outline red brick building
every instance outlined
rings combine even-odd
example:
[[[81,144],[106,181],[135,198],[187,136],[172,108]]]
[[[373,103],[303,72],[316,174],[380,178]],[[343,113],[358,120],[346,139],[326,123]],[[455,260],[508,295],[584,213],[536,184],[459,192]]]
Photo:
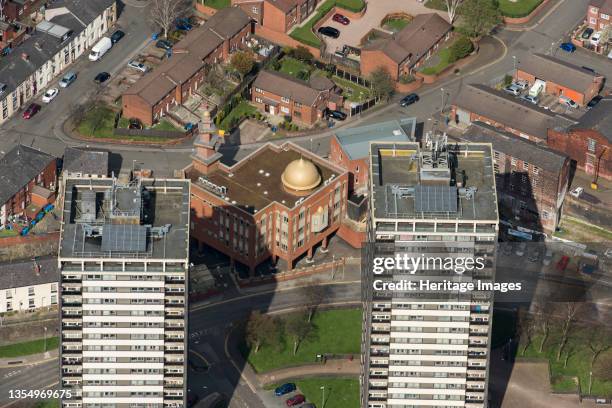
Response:
[[[578,169],[592,175],[595,182],[599,177],[612,181],[612,153],[611,149],[612,137],[612,96],[606,96],[599,103],[580,118],[578,123],[564,129],[553,128],[548,131],[548,146],[553,149],[562,152],[575,161]]]
[[[208,70],[214,65],[227,60],[232,52],[243,47],[252,32],[252,24],[248,15],[238,8],[227,8],[221,10],[209,19],[203,26],[193,29],[178,43],[173,47],[173,55],[162,64],[140,79],[122,95],[123,116],[129,118],[137,118],[144,124],[149,126],[162,117],[172,106],[181,104],[201,85]]]
[[[229,256],[233,264],[238,263],[247,267],[252,275],[258,265],[271,258],[273,262],[283,260],[291,270],[297,259],[303,256],[312,257],[315,247],[327,248],[328,238],[338,230],[346,212],[348,189],[348,175],[345,170],[290,142],[277,146],[271,143],[265,145],[230,167],[219,162],[221,156],[217,151],[220,141],[209,115],[206,113],[200,126],[200,136],[194,144],[195,151],[192,157],[192,164],[185,169],[186,176],[192,180],[191,197],[191,237],[201,246],[205,244]]]
[[[287,33],[294,26],[306,20],[315,9],[318,0],[232,0],[231,4],[242,9],[246,13],[259,25],[281,33]]]
[[[602,31],[605,27],[611,23],[612,9],[612,0],[591,0],[587,8],[587,12],[586,21],[587,25],[596,31]]]
[[[54,200],[57,183],[57,158],[33,148],[22,145],[18,145],[0,159],[0,225],[5,226],[12,216],[24,214],[27,207],[33,203],[39,207]]]
[[[452,26],[437,13],[417,15],[412,22],[399,32],[388,38],[376,40],[362,48],[360,60],[360,70],[362,75],[366,76],[380,67],[384,67],[396,81],[403,75],[410,75],[429,58],[438,47],[438,45],[449,37]]]
[[[286,116],[295,121],[308,125],[312,125],[323,117],[323,113],[326,108],[337,109],[342,105],[342,96],[336,93],[336,85],[326,77],[318,76],[311,78],[309,82],[300,80],[279,72],[265,70],[260,72],[252,85],[251,92],[251,102],[261,111],[273,115]]]
[[[519,80],[527,80],[531,86],[537,80],[541,80],[545,82],[545,87],[543,93],[568,97],[578,104],[582,106],[586,105],[594,96],[598,95],[603,86],[605,79],[603,75],[590,71],[557,58],[550,56],[536,53],[519,62],[516,71],[515,78]]]

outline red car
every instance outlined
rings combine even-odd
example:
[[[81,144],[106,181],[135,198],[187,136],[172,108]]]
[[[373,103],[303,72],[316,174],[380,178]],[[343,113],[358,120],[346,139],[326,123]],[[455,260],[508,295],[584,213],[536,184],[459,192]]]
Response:
[[[305,396],[301,394],[298,394],[286,400],[286,405],[289,407],[291,407],[299,405],[305,402]]]
[[[556,269],[560,272],[564,271],[567,267],[568,264],[570,260],[571,259],[567,256],[563,256],[559,261],[557,264]]]
[[[41,106],[35,103],[33,103],[28,106],[28,108],[24,111],[23,116],[24,119],[29,119],[35,115],[41,108]]]
[[[350,22],[350,20],[345,16],[341,14],[337,13],[332,17],[333,21],[337,22],[343,25],[348,25]]]

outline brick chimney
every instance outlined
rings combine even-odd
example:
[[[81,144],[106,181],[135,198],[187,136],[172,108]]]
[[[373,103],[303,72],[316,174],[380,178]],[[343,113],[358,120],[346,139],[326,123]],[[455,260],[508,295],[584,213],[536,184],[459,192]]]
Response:
[[[194,152],[191,157],[192,157],[193,167],[198,171],[204,174],[206,174],[217,166],[219,160],[222,156],[217,150],[219,145],[221,144],[221,139],[213,122],[209,111],[205,109],[202,119],[198,125],[198,129],[199,133],[198,137],[194,143]]]

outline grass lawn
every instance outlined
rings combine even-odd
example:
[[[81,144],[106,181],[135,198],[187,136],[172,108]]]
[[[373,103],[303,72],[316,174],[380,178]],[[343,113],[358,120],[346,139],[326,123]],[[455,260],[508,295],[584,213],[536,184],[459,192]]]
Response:
[[[231,5],[231,0],[205,0],[204,3],[205,5],[216,9],[220,9],[228,7]]]
[[[105,106],[96,106],[85,114],[83,119],[77,126],[78,132],[82,135],[87,137],[104,138],[110,138],[114,137],[114,126],[115,112],[111,109]]]
[[[336,0],[336,4],[338,7],[346,9],[350,11],[357,12],[361,11],[364,8],[365,4],[364,0]]]
[[[370,94],[370,90],[367,88],[336,76],[333,76],[332,79],[334,83],[335,83],[343,89],[343,96],[350,101],[359,102],[364,102],[369,98]]]
[[[295,382],[299,390],[304,394],[308,401],[313,403],[317,406],[321,406],[322,393],[321,386],[325,386],[325,408],[353,408],[359,406],[359,398],[360,394],[359,387],[359,380],[356,378],[309,378],[311,379],[296,380]]]
[[[59,402],[58,400],[48,399],[50,400],[45,400],[37,403],[34,407],[35,408],[59,408]]]
[[[612,241],[612,231],[608,229],[605,229],[599,226],[586,223],[576,218],[568,216],[564,216],[561,221],[559,228],[561,229],[553,234],[560,238],[562,238],[577,241],[590,241],[599,239],[607,241]]]
[[[264,372],[288,366],[315,362],[317,354],[327,353],[352,354],[357,358],[360,352],[361,324],[361,309],[344,309],[317,312],[313,318],[314,328],[314,334],[300,343],[297,353],[293,355],[293,341],[282,336],[280,343],[277,347],[266,345],[262,346],[258,353],[252,352],[244,345],[241,350],[249,362],[257,372]]]
[[[408,19],[402,18],[393,18],[395,19],[390,19],[385,22],[384,27],[396,32],[400,31],[407,26],[410,22]]]
[[[433,75],[438,74],[444,70],[450,64],[449,60],[450,54],[450,50],[447,48],[443,48],[437,52],[439,60],[438,64],[430,67],[426,67],[421,70],[422,73],[428,75]]]
[[[246,101],[241,101],[221,122],[219,125],[219,128],[226,131],[229,131],[231,126],[232,121],[237,120],[249,114],[256,113],[257,109]]]
[[[34,354],[40,353],[44,353],[44,339],[39,339],[33,341],[18,343],[2,346],[0,346],[0,358],[10,358]],[[58,348],[59,342],[57,337],[48,337],[46,343],[47,351]]]
[[[446,2],[445,0],[427,0],[425,3],[425,7],[437,10],[447,11]]]
[[[181,131],[182,133],[182,129],[178,128],[170,122],[168,120],[162,119],[151,128],[156,130],[173,131]]]
[[[13,229],[13,230],[4,229],[0,231],[0,238],[6,237],[17,236],[18,234],[18,232],[17,231]]]
[[[513,1],[509,0],[499,0],[499,8],[501,12],[504,16],[517,18],[524,17],[528,15],[537,7],[541,4],[543,0],[517,0]]]
[[[281,67],[279,71],[286,74],[290,75],[296,78],[300,78],[299,73],[301,72],[305,72],[304,76],[302,76],[302,79],[307,79],[310,75],[312,68],[313,67],[297,59],[290,57],[285,56],[281,61]]]

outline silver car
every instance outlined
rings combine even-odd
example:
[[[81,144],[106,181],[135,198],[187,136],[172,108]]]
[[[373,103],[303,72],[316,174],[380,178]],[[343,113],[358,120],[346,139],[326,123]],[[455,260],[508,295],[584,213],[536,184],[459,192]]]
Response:
[[[520,99],[533,104],[536,105],[539,103],[539,98],[536,96],[527,95],[523,95]]]

